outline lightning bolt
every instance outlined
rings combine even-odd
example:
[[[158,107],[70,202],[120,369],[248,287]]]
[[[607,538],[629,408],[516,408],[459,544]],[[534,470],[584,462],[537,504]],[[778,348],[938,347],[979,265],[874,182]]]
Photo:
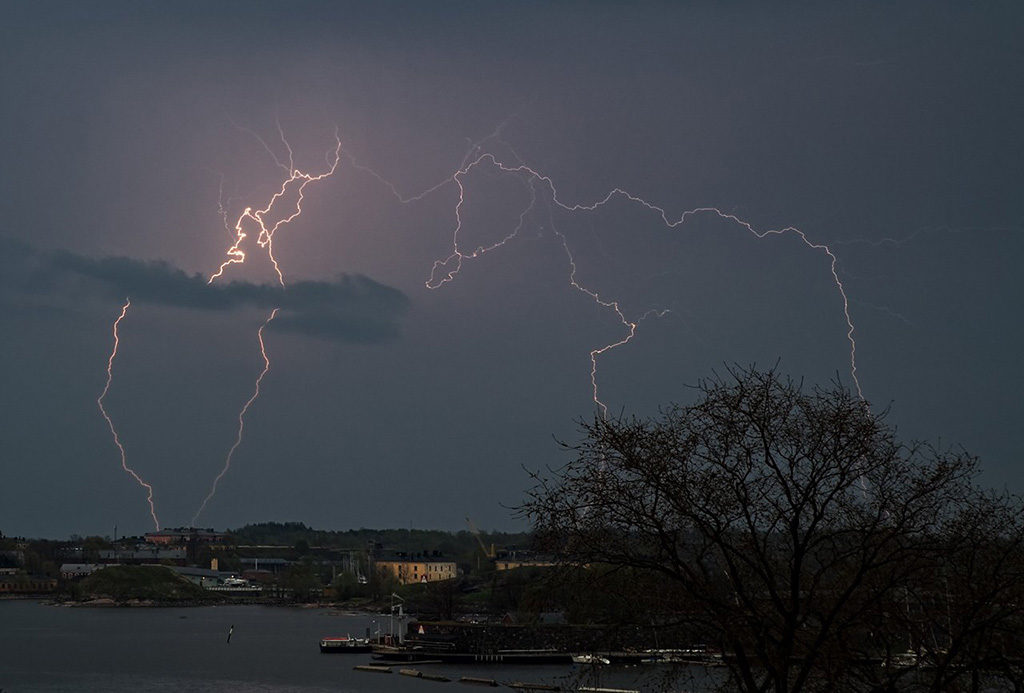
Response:
[[[277,132],[288,155],[287,164],[277,157],[272,148],[254,131],[235,125],[241,130],[251,135],[260,142],[278,167],[282,168],[287,174],[278,191],[274,193],[264,207],[253,211],[253,207],[247,207],[237,218],[232,229],[227,223],[228,216],[223,205],[223,183],[219,204],[219,213],[225,221],[225,227],[234,234],[234,242],[226,252],[227,258],[209,278],[208,285],[219,279],[230,265],[245,263],[246,255],[241,246],[247,235],[245,227],[253,223],[258,230],[257,244],[267,252],[281,286],[286,287],[283,273],[273,253],[273,241],[275,233],[301,215],[306,186],[330,177],[335,173],[341,158],[342,144],[337,127],[334,133],[335,145],[333,153],[329,150],[325,156],[328,166],[327,170],[318,174],[307,174],[295,168],[293,151],[278,121]],[[279,309],[275,307],[256,333],[264,366],[256,380],[253,393],[239,411],[236,439],[227,454],[223,467],[214,480],[211,489],[192,518],[193,526],[216,493],[219,483],[230,468],[233,456],[243,440],[246,413],[260,396],[260,386],[271,365],[264,341],[264,331],[277,315]],[[288,193],[290,187],[295,190],[296,199],[294,209],[271,225],[267,220],[273,217],[275,205]]]
[[[276,130],[287,153],[287,161],[282,160],[258,134],[245,128],[239,128],[256,138],[286,175],[279,188],[262,207],[246,206],[232,224],[223,200],[223,179],[218,207],[231,241],[224,259],[208,280],[208,285],[221,278],[232,265],[243,264],[248,259],[242,245],[254,233],[257,245],[266,251],[280,285],[286,287],[283,271],[274,253],[273,240],[278,231],[301,215],[306,187],[334,175],[343,157],[356,170],[364,172],[385,186],[402,205],[420,201],[452,183],[457,190],[450,254],[434,261],[424,286],[433,291],[456,279],[465,263],[501,248],[518,237],[537,210],[541,189],[547,210],[548,226],[565,254],[568,285],[613,315],[622,328],[622,337],[589,350],[591,395],[602,416],[608,416],[608,408],[599,393],[599,361],[604,355],[635,340],[640,323],[647,319],[664,317],[670,311],[656,308],[631,318],[616,299],[607,297],[577,279],[577,265],[568,238],[558,229],[554,217],[557,210],[571,215],[597,212],[618,197],[655,216],[666,230],[675,230],[697,215],[711,215],[741,228],[758,239],[794,234],[808,249],[826,257],[834,285],[841,300],[849,351],[850,374],[859,397],[864,398],[857,371],[857,345],[848,295],[837,267],[839,261],[829,245],[815,241],[795,226],[760,231],[752,223],[714,207],[697,207],[672,217],[665,208],[617,186],[598,199],[588,203],[562,201],[553,178],[525,164],[511,147],[505,144],[516,161],[509,164],[484,147],[489,140],[500,141],[504,123],[484,139],[473,143],[454,173],[416,195],[406,196],[392,183],[345,151],[336,128],[334,134],[335,146],[325,154],[326,170],[314,175],[295,168],[293,152],[278,121]],[[529,201],[522,210],[515,226],[498,241],[466,250],[460,240],[467,197],[465,179],[476,170],[486,167],[518,178],[529,192]],[[275,307],[256,332],[264,365],[255,382],[252,394],[239,411],[236,437],[209,492],[192,518],[193,525],[216,494],[219,483],[231,467],[233,457],[243,440],[247,414],[260,395],[261,384],[271,365],[264,340],[264,332],[280,310]],[[102,402],[109,389],[113,362],[118,346],[117,326],[131,304],[127,301],[114,325],[114,349],[108,362],[108,382],[97,402],[121,453],[122,467],[146,489],[154,523],[160,528],[152,501],[152,488],[125,463],[125,451]],[[286,199],[294,199],[294,207],[281,211]]]
[[[126,452],[111,418],[104,406],[103,402],[109,391],[112,382],[113,364],[117,354],[119,345],[119,335],[118,330],[120,323],[124,318],[131,304],[130,299],[127,299],[114,323],[112,328],[113,338],[113,347],[108,360],[106,384],[96,401],[101,413],[108,425],[115,444],[119,450],[122,469],[132,477],[147,493],[147,501],[152,519],[158,532],[160,528],[160,523],[156,513],[153,497],[153,487],[145,481],[141,477],[136,471],[127,465],[126,458]]]
[[[229,214],[224,201],[223,176],[219,185],[218,212],[234,240],[226,252],[226,258],[208,280],[208,285],[220,278],[231,265],[245,263],[246,254],[242,247],[251,230],[257,234],[256,243],[267,252],[281,286],[285,286],[284,276],[273,250],[274,235],[282,228],[301,215],[306,188],[309,184],[324,180],[334,174],[340,161],[342,144],[336,128],[334,133],[335,147],[325,155],[327,170],[317,174],[306,173],[295,167],[293,151],[278,121],[277,131],[288,155],[287,164],[277,157],[267,143],[254,132],[245,128],[239,128],[255,137],[287,175],[279,187],[262,208],[246,207],[232,226],[229,222]],[[257,331],[258,342],[264,365],[256,380],[253,393],[239,411],[236,438],[227,455],[222,469],[213,481],[211,489],[192,519],[193,526],[217,490],[218,485],[230,468],[233,457],[243,439],[246,415],[259,396],[261,384],[271,365],[264,340],[264,331],[277,315],[279,308],[274,308]],[[141,486],[147,491],[147,500],[155,527],[159,531],[160,525],[155,508],[152,485],[143,480],[138,473],[127,465],[125,449],[103,402],[109,391],[112,379],[113,365],[119,346],[118,328],[132,302],[127,300],[113,326],[114,345],[108,361],[106,385],[97,400],[97,404],[110,429],[115,444],[120,452],[122,468]],[[279,208],[282,199],[287,196],[294,198],[294,208],[282,213]]]
[[[278,131],[290,157],[287,165],[278,159],[264,140],[250,130],[240,128],[257,138],[274,159],[275,163],[288,173],[279,190],[272,195],[265,207],[254,209],[247,206],[237,218],[233,227],[234,241],[225,253],[227,257],[210,277],[207,284],[211,284],[224,273],[230,265],[245,263],[246,253],[241,247],[248,234],[244,228],[253,225],[257,234],[257,244],[267,252],[281,286],[285,285],[283,274],[273,251],[273,239],[277,231],[301,215],[306,186],[332,176],[336,170],[340,160],[342,145],[337,128],[334,134],[336,144],[331,162],[329,151],[327,156],[329,168],[320,174],[311,174],[305,173],[294,167],[292,151],[279,124]],[[277,202],[287,194],[290,188],[294,190],[297,197],[294,210],[271,224],[268,220]]]
[[[193,527],[196,523],[199,517],[216,492],[220,481],[230,469],[232,459],[235,452],[242,442],[245,424],[245,417],[249,409],[259,396],[261,383],[270,368],[270,361],[266,351],[263,335],[264,330],[276,316],[279,309],[275,308],[258,330],[257,334],[260,352],[264,362],[263,368],[256,380],[253,393],[243,406],[238,415],[238,427],[235,441],[227,454],[223,468],[214,480],[211,489],[196,512],[191,521]]]
[[[759,239],[775,236],[794,235],[810,250],[821,253],[827,259],[833,283],[841,301],[849,350],[849,366],[851,378],[859,397],[863,400],[864,396],[857,369],[857,346],[849,299],[838,269],[838,258],[827,244],[813,241],[805,232],[793,226],[759,231],[752,223],[714,207],[699,207],[682,212],[678,217],[671,217],[666,209],[622,188],[615,187],[593,203],[569,203],[561,200],[553,178],[532,168],[521,161],[511,164],[503,162],[492,152],[484,152],[472,159],[471,154],[480,150],[487,139],[500,139],[500,128],[473,146],[456,172],[420,193],[407,197],[402,195],[396,186],[371,169],[359,163],[349,154],[344,154],[354,168],[368,173],[387,187],[400,203],[407,204],[421,200],[448,184],[456,185],[458,197],[454,210],[455,222],[450,253],[446,257],[435,260],[425,285],[429,289],[437,289],[454,280],[461,270],[464,262],[478,258],[505,245],[519,235],[526,217],[535,207],[537,200],[536,186],[540,185],[548,190],[547,198],[551,205],[569,214],[596,212],[618,196],[656,216],[667,230],[674,230],[696,215],[712,215],[738,226]],[[502,173],[520,176],[528,183],[532,199],[520,216],[518,225],[503,238],[490,245],[467,250],[461,246],[459,237],[463,224],[462,214],[466,199],[464,180],[475,168],[489,166]],[[603,298],[598,292],[580,283],[576,278],[576,264],[567,238],[557,229],[551,217],[550,227],[559,240],[568,260],[570,286],[613,314],[624,328],[624,335],[615,341],[590,350],[592,399],[603,415],[607,417],[608,407],[599,397],[598,376],[598,361],[601,356],[632,341],[636,335],[639,323],[650,317],[662,317],[669,312],[663,309],[650,309],[637,318],[628,318],[617,300]]]
[[[850,374],[860,398],[865,399],[857,373],[855,329],[850,312],[849,299],[837,269],[838,260],[828,244],[813,242],[803,231],[793,226],[760,231],[749,222],[713,207],[702,207],[685,211],[676,218],[671,218],[664,208],[617,186],[599,200],[588,204],[563,202],[559,197],[554,181],[549,177],[524,164],[509,165],[499,161],[492,153],[484,153],[451,176],[460,190],[460,198],[456,208],[456,226],[453,235],[453,251],[446,260],[436,262],[427,283],[428,288],[434,288],[454,278],[458,274],[463,258],[476,258],[476,254],[464,255],[458,246],[458,235],[462,222],[460,211],[464,200],[461,179],[477,166],[488,164],[504,173],[524,175],[530,179],[544,184],[550,192],[550,200],[557,207],[569,213],[595,212],[616,197],[622,197],[648,211],[655,213],[667,230],[673,230],[685,223],[689,218],[699,214],[710,214],[739,226],[759,239],[789,234],[796,235],[809,249],[823,253],[828,258],[831,275],[840,297],[847,330],[846,335],[850,348],[849,354]],[[564,235],[557,233],[570,261],[570,282],[573,287],[592,297],[598,304],[613,311],[628,331],[622,339],[591,351],[593,399],[605,415],[608,407],[599,399],[597,388],[597,358],[611,350],[623,346],[633,339],[640,319],[633,321],[626,318],[616,301],[603,300],[596,292],[577,283],[575,279],[576,266]],[[449,271],[438,281],[435,276],[439,267],[446,266],[453,258],[456,262],[455,268]],[[645,315],[664,315],[665,311],[648,311]],[[499,247],[508,241],[511,237],[498,242],[494,247]]]

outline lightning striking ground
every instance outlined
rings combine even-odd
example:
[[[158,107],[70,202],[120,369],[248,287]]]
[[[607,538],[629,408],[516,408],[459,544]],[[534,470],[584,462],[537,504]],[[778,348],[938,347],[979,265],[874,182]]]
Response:
[[[275,271],[280,286],[286,287],[284,275],[273,253],[273,241],[275,233],[301,215],[305,189],[310,183],[319,182],[333,175],[337,169],[341,156],[342,145],[337,128],[334,133],[335,147],[332,154],[329,150],[326,157],[329,168],[320,174],[307,174],[295,168],[293,151],[279,122],[276,129],[288,156],[287,164],[277,157],[272,148],[254,131],[237,126],[259,141],[278,167],[282,168],[288,175],[264,207],[253,211],[253,207],[246,207],[231,228],[227,222],[228,216],[222,201],[218,203],[220,213],[230,233],[234,232],[234,242],[226,252],[227,258],[208,279],[208,285],[221,277],[230,265],[245,263],[246,255],[241,246],[247,235],[245,227],[250,221],[258,228],[257,244],[266,251]],[[231,467],[233,456],[243,440],[246,414],[260,395],[260,386],[271,365],[264,341],[264,331],[277,315],[279,309],[275,307],[256,333],[264,366],[256,379],[253,393],[239,411],[236,439],[227,454],[223,467],[212,483],[211,489],[192,518],[193,526],[217,491],[219,483]],[[294,187],[296,196],[295,207],[271,225],[267,220],[273,216],[275,206],[288,192],[290,186]],[[224,190],[221,185],[221,201]]]
[[[229,470],[235,452],[242,442],[245,424],[245,417],[249,409],[260,395],[260,387],[264,377],[270,369],[270,362],[265,346],[263,333],[265,329],[275,318],[279,309],[275,308],[258,330],[257,334],[260,351],[264,364],[263,368],[256,380],[253,393],[240,410],[238,416],[238,425],[236,438],[227,455],[223,467],[214,480],[211,489],[192,518],[191,525],[195,526],[199,517],[209,502],[215,495],[220,481]]]
[[[255,232],[257,245],[266,251],[281,286],[285,287],[284,275],[273,251],[273,242],[275,233],[301,215],[306,186],[334,175],[340,161],[342,144],[336,128],[334,135],[336,147],[325,156],[328,169],[315,175],[295,168],[293,151],[278,122],[277,131],[288,155],[287,164],[277,157],[267,143],[254,132],[245,128],[238,128],[254,136],[270,154],[276,164],[288,174],[279,187],[262,208],[246,207],[231,226],[223,195],[223,176],[220,182],[220,194],[218,200],[218,212],[234,240],[226,252],[227,257],[209,278],[207,283],[211,284],[223,275],[230,266],[245,263],[246,254],[242,246],[250,231]],[[247,412],[259,397],[262,382],[271,365],[264,340],[264,331],[277,315],[279,308],[274,308],[257,331],[257,338],[264,365],[256,379],[253,393],[239,411],[236,438],[228,452],[222,469],[215,478],[210,489],[192,519],[193,526],[216,493],[219,484],[230,468],[235,452],[242,443]],[[111,386],[114,362],[120,344],[118,328],[132,303],[127,299],[113,326],[114,345],[107,364],[107,380],[97,403],[120,453],[122,467],[147,493],[147,501],[154,526],[159,530],[160,524],[155,507],[153,486],[127,465],[126,451],[112,420],[104,406],[104,400]],[[277,204],[291,192],[294,197],[294,207],[281,213]]]
[[[104,388],[96,401],[99,409],[108,425],[115,444],[119,450],[122,469],[132,477],[147,493],[147,501],[152,519],[157,531],[160,531],[160,524],[155,508],[153,497],[154,493],[152,485],[143,480],[137,472],[127,465],[125,448],[113,423],[112,419],[104,406],[103,402],[109,391],[112,382],[113,364],[117,355],[120,341],[118,329],[131,304],[131,299],[127,299],[114,323],[112,328],[113,338],[113,346],[109,357],[106,371],[107,377]]]
[[[711,215],[738,226],[760,240],[772,236],[795,235],[809,249],[827,257],[834,286],[841,300],[849,351],[849,371],[859,397],[864,398],[857,370],[857,346],[849,299],[838,271],[838,259],[829,245],[813,241],[801,230],[793,226],[759,231],[750,222],[714,207],[697,207],[671,217],[665,208],[616,186],[597,201],[586,203],[562,201],[552,178],[525,164],[509,146],[515,161],[509,164],[484,147],[488,140],[500,140],[502,126],[479,142],[472,142],[457,171],[417,195],[403,196],[395,185],[344,150],[336,128],[334,148],[326,153],[327,170],[314,175],[295,168],[293,151],[278,122],[277,131],[288,157],[284,162],[258,134],[245,128],[238,128],[255,137],[287,176],[263,207],[246,206],[231,225],[223,200],[223,180],[219,212],[232,241],[225,254],[226,258],[209,277],[208,285],[221,278],[229,267],[246,262],[245,240],[255,233],[257,246],[265,250],[281,287],[286,287],[284,274],[274,254],[273,244],[275,233],[301,215],[306,186],[333,176],[343,156],[352,167],[377,179],[402,205],[420,201],[452,183],[459,194],[453,211],[455,219],[449,255],[434,261],[424,287],[434,291],[457,277],[465,263],[499,249],[519,237],[542,198],[547,207],[548,227],[565,253],[568,285],[614,315],[624,332],[619,339],[595,347],[589,351],[591,396],[602,416],[607,417],[609,408],[599,395],[599,360],[602,356],[635,340],[640,323],[647,319],[664,317],[669,311],[655,307],[635,317],[628,316],[617,299],[609,298],[577,280],[577,264],[568,240],[555,224],[554,211],[576,214],[597,212],[618,196],[656,216],[667,230],[674,230],[696,215]],[[529,202],[523,208],[514,227],[499,240],[468,250],[459,242],[467,196],[465,180],[476,168],[491,167],[499,172],[519,177],[529,192]],[[220,482],[227,473],[244,436],[246,415],[259,397],[261,385],[271,366],[263,334],[280,310],[275,307],[256,333],[264,365],[255,382],[253,393],[239,411],[236,437],[210,490],[192,519],[193,525],[215,495]],[[152,498],[153,489],[126,465],[124,449],[102,402],[109,388],[113,361],[117,351],[117,327],[131,303],[126,303],[114,327],[115,344],[108,366],[108,383],[97,402],[121,452],[123,468],[148,490],[148,500],[155,525],[159,526]],[[294,198],[294,207],[281,212],[278,204],[287,197]],[[547,191],[541,198],[539,187]]]

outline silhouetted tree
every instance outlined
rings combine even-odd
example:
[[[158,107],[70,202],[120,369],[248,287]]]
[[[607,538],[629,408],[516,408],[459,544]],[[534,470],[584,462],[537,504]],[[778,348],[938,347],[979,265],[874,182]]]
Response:
[[[522,509],[549,550],[557,551],[567,565],[616,568],[662,578],[661,621],[685,626],[721,648],[731,675],[730,687],[746,691],[885,690],[921,685],[938,691],[969,683],[971,670],[979,682],[1004,662],[1006,629],[1017,622],[1023,600],[1014,601],[1021,555],[1020,504],[1014,497],[986,495],[975,487],[976,460],[962,451],[898,443],[894,429],[844,386],[810,389],[773,371],[735,368],[698,384],[695,404],[670,406],[655,420],[597,418],[582,425],[585,438],[572,448],[577,457],[563,468],[539,476]],[[650,600],[637,592],[635,598],[649,620]]]
[[[313,565],[308,562],[300,562],[290,566],[284,575],[282,581],[283,586],[291,591],[295,602],[307,602],[312,601],[316,598],[322,587],[322,582]]]
[[[426,619],[449,621],[453,619],[455,615],[464,584],[463,578],[455,578],[446,580],[430,582],[414,587],[414,591],[406,601],[406,609]]]

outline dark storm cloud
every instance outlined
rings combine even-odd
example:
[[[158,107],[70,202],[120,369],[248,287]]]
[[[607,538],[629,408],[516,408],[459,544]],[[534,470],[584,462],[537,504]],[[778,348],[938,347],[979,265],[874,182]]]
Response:
[[[329,340],[369,343],[391,340],[399,336],[397,321],[408,306],[408,298],[400,291],[361,275],[341,275],[334,282],[300,281],[285,287],[233,281],[210,285],[202,275],[190,274],[164,261],[144,261],[123,257],[91,258],[66,251],[43,252],[21,241],[0,238],[0,283],[6,294],[56,300],[98,297],[114,300],[130,298],[134,301],[188,309],[225,311],[244,307],[279,308],[280,312],[273,324],[273,329]],[[16,303],[9,299],[4,302],[16,308]]]

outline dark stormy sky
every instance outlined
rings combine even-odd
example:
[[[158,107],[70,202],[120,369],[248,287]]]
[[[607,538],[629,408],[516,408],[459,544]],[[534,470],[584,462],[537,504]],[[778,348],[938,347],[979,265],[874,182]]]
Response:
[[[575,282],[618,304],[627,318],[667,310],[640,323],[634,341],[599,358],[600,395],[614,413],[654,414],[661,403],[687,400],[687,386],[726,362],[773,364],[813,382],[851,378],[846,319],[827,256],[790,233],[759,238],[737,223],[704,212],[669,230],[653,212],[620,196],[591,212],[556,208],[546,182],[483,164],[465,172],[460,247],[468,252],[518,233],[501,247],[465,262],[453,282],[427,289],[434,262],[451,254],[459,192],[452,173],[484,153],[509,166],[524,163],[551,179],[563,204],[591,205],[618,186],[678,217],[687,209],[714,206],[762,231],[793,226],[832,249],[855,329],[857,374],[865,396],[910,438],[959,443],[982,458],[987,483],[1024,492],[1021,458],[1024,219],[1024,10],[1019,2],[797,3],[246,3],[0,3],[0,532],[27,535],[138,533],[152,528],[144,492],[126,473],[95,401],[105,384],[113,321],[131,296],[106,404],[135,470],[152,485],[162,525],[188,524],[220,470],[261,367],[256,332],[274,306],[282,310],[264,333],[271,367],[246,421],[245,436],[199,524],[220,527],[265,520],[300,520],[319,527],[404,526],[462,528],[466,514],[484,528],[520,527],[509,511],[530,483],[525,470],[566,460],[553,440],[576,437],[575,419],[593,416],[588,353],[627,334],[614,312],[572,286],[566,247],[576,260]],[[278,121],[303,172],[327,170],[337,128],[344,154],[333,176],[306,187],[302,215],[274,236],[274,251],[290,286],[277,289],[267,257],[248,238],[248,261],[206,286],[232,240],[223,222],[266,202],[288,173]]]

